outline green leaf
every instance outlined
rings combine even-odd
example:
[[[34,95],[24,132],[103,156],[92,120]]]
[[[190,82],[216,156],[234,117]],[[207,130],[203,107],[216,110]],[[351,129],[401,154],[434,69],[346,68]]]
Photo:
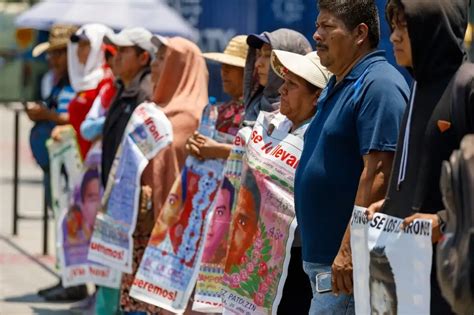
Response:
[[[257,276],[255,280],[251,279],[253,280],[249,283],[253,286],[252,287],[253,291],[256,292],[258,291],[259,280]]]
[[[268,255],[263,255],[263,259],[266,263],[267,262],[270,260],[271,256],[271,255],[266,254]]]
[[[261,255],[269,254],[267,253],[271,250],[271,246],[264,246],[261,253],[263,254]]]
[[[250,283],[244,283],[246,282],[242,283],[241,284],[241,288],[248,292],[249,297],[250,296],[253,296],[254,291],[255,291]]]
[[[232,265],[231,269],[231,273],[239,273],[240,271],[238,267],[236,266],[238,265]]]

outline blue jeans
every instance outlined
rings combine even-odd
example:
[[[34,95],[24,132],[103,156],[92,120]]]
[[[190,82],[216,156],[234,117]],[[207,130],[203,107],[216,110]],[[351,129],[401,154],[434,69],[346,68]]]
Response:
[[[353,295],[348,296],[343,294],[336,296],[330,292],[320,293],[316,292],[316,278],[317,274],[331,271],[331,266],[329,265],[320,264],[307,262],[303,262],[303,268],[310,280],[313,296],[310,308],[309,315],[355,315],[354,300]]]

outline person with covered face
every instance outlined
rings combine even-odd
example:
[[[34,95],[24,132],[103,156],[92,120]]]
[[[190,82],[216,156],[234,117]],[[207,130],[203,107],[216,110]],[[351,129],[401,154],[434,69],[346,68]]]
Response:
[[[440,190],[440,179],[442,162],[449,159],[453,151],[459,148],[460,142],[464,135],[474,132],[473,96],[474,86],[474,67],[466,61],[466,52],[463,43],[468,21],[468,0],[458,0],[422,1],[389,0],[386,7],[386,16],[392,31],[390,39],[393,43],[396,60],[399,65],[407,68],[414,79],[409,107],[406,109],[399,136],[399,141],[388,192],[384,199],[371,205],[368,210],[369,218],[377,211],[398,217],[404,218],[403,227],[407,226],[416,219],[427,219],[432,221],[432,239],[434,244],[440,240],[447,218]],[[433,259],[431,278],[431,314],[453,314],[450,306],[442,296],[436,276],[436,260]],[[436,256],[436,246],[434,252]]]
[[[305,55],[301,55],[280,50],[273,50],[271,57],[271,66],[274,72],[285,81],[279,89],[280,95],[280,110],[269,115],[269,119],[273,120],[273,130],[277,129],[297,136],[303,139],[305,132],[316,112],[316,103],[322,91],[326,86],[331,74],[320,62],[316,52],[312,52]],[[309,309],[312,294],[311,287],[302,266],[302,256],[300,231],[297,227],[291,253],[291,257],[288,269],[288,273],[283,292],[282,299],[278,308],[278,314],[288,314],[292,313],[307,314]]]
[[[319,14],[316,21],[316,31],[313,37],[317,43],[316,49],[322,65],[334,74],[318,100],[316,114],[306,132],[304,147],[295,177],[295,211],[301,231],[304,267],[313,288],[313,297],[309,314],[354,314],[354,308],[349,221],[355,204],[364,208],[384,196],[387,187],[400,124],[409,93],[408,87],[403,77],[387,60],[383,51],[377,50],[380,36],[378,11],[374,0],[318,0]],[[330,287],[323,279],[327,279],[329,272],[332,283]],[[332,292],[325,292],[332,288]]]
[[[75,98],[71,101],[68,107],[69,122],[76,132],[78,142],[82,158],[85,158],[91,146],[91,142],[83,138],[80,132],[80,127],[86,116],[92,106],[94,101],[101,91],[113,88],[114,80],[112,73],[105,64],[105,52],[102,41],[105,35],[113,33],[112,29],[100,24],[86,24],[79,29],[72,35],[68,44],[68,69],[70,82],[76,94]],[[52,133],[52,138],[58,141],[61,141],[61,134],[62,126],[57,126]]]
[[[158,153],[148,164],[142,173],[141,184],[141,194],[136,227],[133,236],[133,274],[124,274],[122,278],[121,291],[121,307],[126,314],[167,314],[167,312],[153,305],[139,301],[129,296],[129,292],[155,224],[165,224],[165,232],[171,226],[166,217],[168,213],[166,204],[171,188],[180,174],[185,162],[186,155],[185,142],[197,128],[201,114],[208,100],[207,88],[208,80],[208,74],[206,65],[200,49],[189,40],[179,37],[166,38],[154,35],[150,40],[157,51],[151,66],[151,77],[153,81],[153,90],[152,101],[162,110],[170,121],[173,129],[173,142]]]
[[[257,118],[261,110],[271,112],[278,109],[279,94],[278,90],[284,81],[274,73],[270,66],[270,58],[272,49],[277,49],[304,55],[311,51],[311,46],[307,39],[300,33],[289,29],[282,28],[271,32],[264,32],[260,34],[252,34],[248,36],[247,43],[249,46],[244,72],[244,107],[245,113],[243,121],[244,125],[252,126]]]

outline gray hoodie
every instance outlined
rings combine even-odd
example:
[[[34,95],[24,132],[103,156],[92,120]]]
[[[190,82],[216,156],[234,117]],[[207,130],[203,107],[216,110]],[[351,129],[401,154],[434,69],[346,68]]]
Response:
[[[254,75],[256,56],[256,49],[249,46],[244,73],[244,102],[245,108],[244,125],[252,125],[261,110],[270,112],[278,109],[280,96],[278,90],[284,81],[274,73],[270,66],[267,85],[262,89],[255,90],[256,83],[258,84]],[[277,49],[287,51],[304,55],[312,50],[310,43],[301,33],[286,28],[282,28],[271,32],[265,32],[263,33],[269,40],[272,49]]]

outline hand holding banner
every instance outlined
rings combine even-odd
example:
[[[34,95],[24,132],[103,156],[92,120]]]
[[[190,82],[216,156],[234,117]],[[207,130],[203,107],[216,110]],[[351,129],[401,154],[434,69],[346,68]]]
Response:
[[[354,287],[356,314],[384,313],[393,314],[430,314],[430,278],[432,258],[431,227],[431,221],[423,220],[416,220],[404,229],[399,228],[404,220],[377,212],[371,221],[367,220],[364,208],[355,207],[351,222],[351,243],[353,259]]]

